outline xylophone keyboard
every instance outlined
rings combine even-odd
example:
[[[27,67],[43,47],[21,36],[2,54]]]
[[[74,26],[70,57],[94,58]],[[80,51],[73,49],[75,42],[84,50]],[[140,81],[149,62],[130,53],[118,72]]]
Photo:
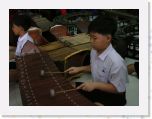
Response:
[[[54,74],[56,73],[48,73],[47,75],[41,76],[41,72],[42,70],[46,72],[59,72],[59,71],[54,63],[47,54],[41,53],[34,53],[36,54],[31,54],[24,56],[20,57],[16,59],[19,78],[19,84],[22,101],[23,105],[28,106],[95,106],[95,104],[91,102],[78,92],[77,90],[67,91],[65,90],[69,90],[73,89],[73,88],[69,81],[67,81],[62,73]],[[57,92],[63,92],[61,93],[57,93],[55,96],[51,97],[52,89]]]

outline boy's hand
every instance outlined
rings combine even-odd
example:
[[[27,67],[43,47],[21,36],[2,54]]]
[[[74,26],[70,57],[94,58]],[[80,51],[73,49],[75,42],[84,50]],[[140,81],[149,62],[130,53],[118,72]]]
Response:
[[[82,89],[82,90],[90,92],[94,90],[95,88],[95,83],[91,82],[86,82],[77,87],[77,89]]]
[[[64,71],[64,72],[68,72],[70,74],[76,74],[81,72],[81,68],[79,67],[70,67],[70,68]]]

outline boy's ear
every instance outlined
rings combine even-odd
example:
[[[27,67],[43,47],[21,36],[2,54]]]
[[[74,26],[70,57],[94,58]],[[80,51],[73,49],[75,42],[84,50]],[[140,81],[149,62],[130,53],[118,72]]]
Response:
[[[23,30],[25,29],[21,26],[18,27],[22,30]]]
[[[111,35],[107,35],[107,39],[110,43],[111,42],[112,36]]]

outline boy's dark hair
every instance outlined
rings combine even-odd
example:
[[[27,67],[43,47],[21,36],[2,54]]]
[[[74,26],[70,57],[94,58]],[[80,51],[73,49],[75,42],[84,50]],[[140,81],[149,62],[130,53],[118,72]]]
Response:
[[[12,24],[16,24],[15,25],[23,27],[26,32],[29,28],[30,28],[32,24],[32,20],[29,16],[25,15],[18,15],[14,17],[12,21]]]
[[[88,28],[88,33],[93,32],[95,32],[105,35],[109,34],[113,36],[117,30],[117,23],[115,19],[109,16],[105,15],[106,16],[99,16],[91,22]]]

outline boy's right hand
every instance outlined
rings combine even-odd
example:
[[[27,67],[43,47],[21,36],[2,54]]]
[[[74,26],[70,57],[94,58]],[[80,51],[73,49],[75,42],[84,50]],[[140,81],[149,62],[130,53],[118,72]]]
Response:
[[[81,68],[79,67],[70,67],[70,68],[64,71],[65,72],[66,72],[70,74],[76,74],[81,72]]]

